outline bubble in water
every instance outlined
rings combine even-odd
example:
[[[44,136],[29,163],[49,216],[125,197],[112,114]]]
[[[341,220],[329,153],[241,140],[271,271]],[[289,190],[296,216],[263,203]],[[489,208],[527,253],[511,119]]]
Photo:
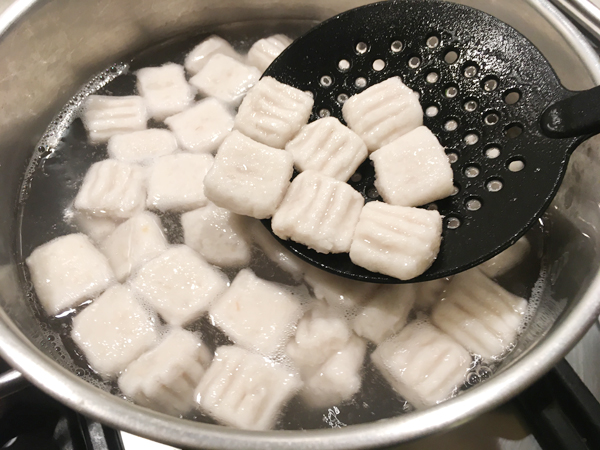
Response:
[[[521,335],[528,327],[530,323],[531,323],[541,301],[547,278],[547,270],[543,267],[531,291],[530,297],[529,297],[525,313],[518,330],[518,335]]]
[[[82,88],[78,92],[57,115],[51,122],[51,125],[41,139],[38,145],[41,147],[46,146],[50,148],[56,147],[59,143],[59,137],[62,137],[75,118],[78,117],[82,103],[87,96],[93,94],[120,75],[127,73],[129,65],[125,63],[120,63],[112,66],[110,71],[106,71],[95,76]]]

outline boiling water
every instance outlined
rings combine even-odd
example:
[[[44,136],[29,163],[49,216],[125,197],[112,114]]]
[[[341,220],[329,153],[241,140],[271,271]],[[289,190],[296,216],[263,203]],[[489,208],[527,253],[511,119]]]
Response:
[[[182,37],[140,52],[125,63],[116,64],[101,73],[76,94],[51,124],[36,151],[26,174],[19,209],[20,233],[19,251],[21,263],[38,246],[56,237],[78,231],[70,219],[71,204],[90,165],[107,157],[106,144],[89,144],[82,122],[77,117],[82,100],[91,92],[107,95],[130,95],[135,93],[135,70],[149,66],[158,66],[168,62],[182,63],[186,54],[198,43],[212,33],[219,34],[230,42],[243,54],[255,40],[276,33],[284,33],[293,38],[313,24],[308,22],[288,21],[275,24],[271,22],[235,24],[213,29],[201,35]],[[370,344],[365,360],[362,389],[351,401],[319,410],[309,410],[298,397],[289,402],[276,428],[291,429],[305,429],[335,427],[370,421],[405,413],[412,408],[395,394],[370,362],[369,353],[375,348]],[[70,338],[71,317],[86,304],[53,318],[48,318],[37,301],[25,269],[22,274],[29,291],[28,296],[32,310],[40,322],[41,336],[37,345],[77,375],[104,390],[121,395],[115,382],[103,380],[90,368],[82,354]],[[541,224],[528,234],[533,249],[522,264],[498,281],[511,292],[530,300],[529,319],[540,299],[545,276],[540,257],[543,253],[544,228]],[[292,286],[301,295],[306,294],[307,287],[297,283],[255,248],[251,268],[259,277]],[[211,349],[231,341],[204,317],[186,328],[192,331],[198,331]],[[167,232],[171,244],[184,243],[178,214],[168,213],[160,215]],[[491,375],[498,364],[484,367],[474,355],[472,369],[462,390],[478,383]],[[211,422],[210,418],[197,413],[188,418]],[[162,123],[151,122],[148,127],[165,127]],[[225,271],[232,280],[237,271]]]

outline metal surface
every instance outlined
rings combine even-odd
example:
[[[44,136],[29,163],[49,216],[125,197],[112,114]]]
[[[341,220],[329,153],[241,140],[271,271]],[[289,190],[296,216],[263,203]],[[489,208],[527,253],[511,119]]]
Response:
[[[432,265],[425,273],[407,282],[425,281],[448,276],[472,267],[490,258],[515,242],[530,228],[546,209],[558,189],[567,166],[569,154],[583,138],[554,139],[545,135],[540,126],[540,117],[549,106],[572,95],[562,86],[548,62],[532,43],[511,27],[484,12],[461,5],[433,0],[397,0],[377,3],[346,12],[319,25],[293,43],[266,71],[265,75],[314,94],[314,104],[311,121],[317,120],[324,111],[344,123],[339,95],[352,96],[375,84],[398,75],[407,86],[420,94],[419,100],[424,111],[435,107],[436,115],[425,114],[424,122],[454,159],[452,165],[456,194],[424,206],[438,210],[444,219],[440,251]],[[395,278],[372,272],[352,263],[347,253],[331,254],[320,253],[290,240],[279,240],[282,244],[313,265],[336,274],[363,281],[382,283],[400,283]],[[368,201],[383,200],[375,194],[375,171],[369,159],[356,170],[361,180],[348,182]],[[378,60],[384,62],[384,68],[376,71],[372,65]],[[337,63],[342,60],[349,62],[349,69],[340,69]],[[391,42],[401,42],[402,49],[395,51],[391,48]],[[492,158],[486,153],[491,147],[499,153]],[[445,62],[446,55],[453,52],[456,60]],[[357,51],[358,41],[366,45],[362,52]],[[513,164],[524,164],[520,170],[514,170]],[[364,85],[356,86],[357,79],[364,79]],[[479,208],[471,209],[472,202],[477,202]],[[319,81],[328,76],[326,85]]]
[[[15,370],[10,370],[0,375],[0,399],[4,398],[22,389],[28,385],[27,380],[23,377],[21,373]]]
[[[48,0],[35,3],[21,19],[4,22],[12,25],[0,31],[0,57],[3,62],[0,72],[0,180],[4,194],[0,199],[0,305],[0,329],[1,353],[31,381],[64,403],[117,428],[185,448],[294,449],[349,449],[389,445],[443,430],[472,418],[502,403],[534,381],[568,351],[589,327],[599,310],[600,281],[597,277],[599,264],[600,191],[596,175],[600,169],[599,141],[588,142],[574,154],[562,187],[551,209],[560,219],[550,231],[546,256],[549,268],[547,282],[537,314],[510,358],[496,376],[457,398],[436,407],[373,423],[340,429],[293,432],[282,431],[255,433],[196,423],[166,416],[128,403],[83,381],[65,368],[61,359],[54,360],[51,348],[41,346],[39,325],[33,318],[21,286],[13,255],[15,238],[14,212],[20,181],[33,148],[51,119],[79,85],[121,55],[194,28],[211,24],[258,18],[304,18],[321,20],[362,2],[331,1],[279,2],[275,0],[249,1],[222,0],[218,2],[182,0],[166,2]],[[544,0],[524,2],[506,0],[502,2],[469,2],[514,26],[532,40],[549,60],[565,86],[574,89],[588,88],[600,79],[600,63],[581,35]]]
[[[565,14],[585,28],[593,37],[595,40],[600,41],[600,9],[593,3],[588,0],[551,0],[554,5],[561,9]]]

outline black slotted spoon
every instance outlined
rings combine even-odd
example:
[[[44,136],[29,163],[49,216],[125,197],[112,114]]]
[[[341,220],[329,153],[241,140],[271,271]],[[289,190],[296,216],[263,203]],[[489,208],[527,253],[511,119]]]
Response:
[[[342,120],[342,105],[347,98],[392,76],[399,76],[408,87],[420,93],[420,101],[425,113],[424,121],[446,149],[454,172],[455,194],[425,207],[437,209],[444,218],[443,239],[438,257],[427,272],[407,282],[426,281],[454,274],[483,262],[512,244],[527,231],[544,212],[560,186],[571,152],[586,138],[600,130],[600,87],[578,94],[564,88],[548,62],[531,42],[507,24],[481,11],[462,5],[436,0],[390,0],[353,9],[323,22],[295,41],[277,58],[263,75],[312,93],[315,101],[310,121],[330,115]],[[402,283],[395,278],[372,272],[353,264],[347,254],[322,254],[290,240],[279,240],[292,252],[321,269],[357,280],[380,283]],[[349,182],[367,201],[381,200],[374,187],[375,171],[368,158]]]

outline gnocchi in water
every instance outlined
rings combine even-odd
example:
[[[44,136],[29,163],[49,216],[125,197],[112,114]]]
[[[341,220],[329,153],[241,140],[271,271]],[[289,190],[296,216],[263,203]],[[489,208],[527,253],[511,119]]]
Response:
[[[457,395],[474,363],[501,359],[515,343],[528,302],[501,287],[494,278],[510,271],[530,250],[526,239],[486,264],[452,278],[416,284],[378,285],[344,279],[309,266],[286,250],[258,221],[272,217],[273,232],[282,239],[293,239],[320,252],[347,252],[355,264],[405,280],[419,276],[435,261],[441,238],[441,215],[417,207],[452,194],[452,171],[443,147],[424,125],[419,96],[394,76],[350,98],[342,108],[347,127],[332,117],[308,123],[313,106],[312,95],[260,75],[292,40],[280,34],[259,38],[245,55],[220,36],[209,36],[192,49],[179,64],[173,62],[137,70],[137,92],[129,96],[89,95],[80,114],[90,143],[107,148],[108,158],[91,165],[72,201],[71,218],[79,232],[60,236],[36,248],[25,261],[39,302],[49,316],[66,316],[71,322],[71,336],[96,374],[115,383],[123,397],[144,406],[182,417],[206,416],[221,424],[255,431],[286,427],[278,422],[290,403],[326,414],[328,408],[347,406],[365,393],[364,385],[374,372],[403,405],[406,400],[415,408],[429,407]],[[376,186],[385,202],[368,202],[346,182],[367,157],[375,164]]]

